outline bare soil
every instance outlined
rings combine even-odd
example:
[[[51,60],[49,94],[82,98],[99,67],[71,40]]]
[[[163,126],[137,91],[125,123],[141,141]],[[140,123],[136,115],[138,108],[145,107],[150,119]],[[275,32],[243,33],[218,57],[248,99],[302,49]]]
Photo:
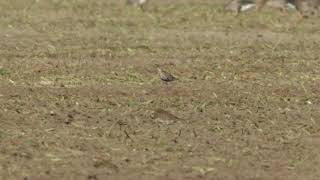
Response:
[[[0,155],[0,179],[12,180],[79,179],[183,179],[262,180],[266,179],[315,180],[320,178],[320,22],[318,16],[300,20],[295,10],[290,10],[286,15],[273,8],[264,8],[261,13],[252,11],[241,14],[237,17],[223,11],[223,1],[213,0],[162,0],[150,2],[144,11],[138,8],[125,6],[125,2],[116,0],[37,0],[0,0]],[[159,64],[179,79],[166,85],[159,79],[155,64]]]

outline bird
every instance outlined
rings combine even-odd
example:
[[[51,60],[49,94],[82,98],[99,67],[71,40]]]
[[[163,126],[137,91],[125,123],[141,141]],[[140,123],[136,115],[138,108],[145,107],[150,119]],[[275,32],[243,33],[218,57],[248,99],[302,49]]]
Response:
[[[232,0],[225,6],[225,10],[227,11],[231,11],[235,16],[239,15],[239,12],[240,14],[242,4],[240,0]]]
[[[177,80],[177,78],[173,76],[173,75],[168,72],[164,70],[159,67],[157,67],[158,72],[161,80],[165,82],[170,82],[176,80]]]
[[[143,7],[147,2],[147,0],[127,0],[127,4],[130,5],[135,6],[139,6],[140,8],[144,8]]]
[[[301,18],[307,18],[311,15],[316,15],[317,11],[319,10],[320,4],[320,0],[294,0],[293,3],[298,11]]]
[[[293,4],[290,2],[293,0],[267,0],[267,2],[265,2],[266,6],[267,6],[275,8],[280,9],[281,12],[285,14],[287,14],[287,10],[291,8],[290,7],[292,8]]]
[[[263,8],[261,7],[264,7],[265,3],[266,4],[268,0],[256,0],[255,2],[256,6],[256,10],[259,11]]]
[[[268,6],[278,8],[283,12],[286,12],[286,9],[291,6],[289,5],[294,5],[299,1],[309,1],[307,0],[232,0],[226,5],[225,10],[229,11],[233,11],[237,16],[241,11],[245,11],[251,9],[251,7],[255,6],[256,11],[261,11],[261,10],[264,6]],[[320,1],[318,0],[308,0],[311,1]]]
[[[286,8],[288,3],[291,3],[289,2],[293,0],[255,0],[256,10],[256,11],[260,11],[264,6],[267,6],[277,8],[281,10],[282,12],[286,12]]]
[[[292,5],[295,7],[298,12],[301,19],[304,18],[308,18],[311,14],[311,16],[316,15],[319,9],[320,5],[320,0],[256,0],[256,3],[257,9],[261,9],[265,4],[271,6],[280,8],[284,13],[286,11],[286,7],[290,7]],[[261,5],[258,5],[259,1],[261,1],[260,4]]]

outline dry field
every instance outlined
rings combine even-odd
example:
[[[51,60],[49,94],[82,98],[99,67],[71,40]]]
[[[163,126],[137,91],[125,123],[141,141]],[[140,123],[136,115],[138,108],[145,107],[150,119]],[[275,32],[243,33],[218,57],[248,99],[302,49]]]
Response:
[[[143,12],[138,8],[125,6],[123,0],[0,0],[0,153],[0,179],[6,180],[87,179],[95,180],[112,179],[172,179],[263,180],[267,179],[315,180],[320,178],[320,23],[316,16],[299,22],[295,9],[283,14],[277,10],[265,7],[260,15],[253,11],[244,13],[237,17],[224,13],[222,4],[223,0],[154,0]],[[158,77],[155,64],[159,64],[180,79],[166,85]]]

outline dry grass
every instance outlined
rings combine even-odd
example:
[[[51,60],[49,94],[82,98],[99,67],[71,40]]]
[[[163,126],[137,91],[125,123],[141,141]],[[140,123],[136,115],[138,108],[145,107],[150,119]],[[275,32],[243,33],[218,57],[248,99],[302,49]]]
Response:
[[[0,1],[1,56],[0,61],[0,115],[1,119],[0,138],[2,145],[0,149],[0,179],[142,179],[205,179],[209,178],[226,179],[313,179],[319,176],[319,119],[320,72],[319,55],[320,37],[317,33],[320,24],[317,17],[299,21],[295,10],[284,16],[276,10],[264,8],[261,14],[250,12],[242,14],[237,18],[223,12],[222,1],[207,0],[199,2],[189,0],[167,1],[153,1],[145,11],[124,5],[123,1],[48,0],[38,1],[16,0],[12,1]],[[160,64],[180,79],[167,85],[160,81],[154,64]]]

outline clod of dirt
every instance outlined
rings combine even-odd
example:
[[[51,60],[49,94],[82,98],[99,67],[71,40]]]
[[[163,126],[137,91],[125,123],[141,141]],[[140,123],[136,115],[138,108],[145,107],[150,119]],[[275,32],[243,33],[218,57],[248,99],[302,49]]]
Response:
[[[88,177],[88,180],[97,180],[98,179],[96,175],[88,175],[87,179]]]
[[[41,82],[40,80],[38,84],[44,86],[50,86],[54,84],[54,82],[50,80],[41,80]]]
[[[50,111],[50,115],[53,116],[57,115],[56,114],[54,111]]]
[[[48,54],[51,56],[53,56],[57,54],[57,50],[56,47],[50,44],[47,46],[48,52]]]

